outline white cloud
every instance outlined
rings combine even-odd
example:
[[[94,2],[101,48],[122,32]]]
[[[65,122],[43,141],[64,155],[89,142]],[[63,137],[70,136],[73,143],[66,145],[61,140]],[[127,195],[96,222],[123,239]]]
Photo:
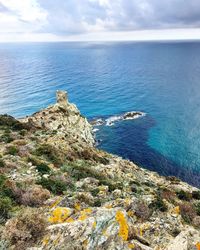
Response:
[[[95,40],[99,39],[112,40],[142,40],[146,39],[155,40],[164,37],[167,39],[169,35],[173,40],[174,37],[186,39],[199,39],[200,17],[200,4],[199,0],[143,0],[49,0],[0,0],[0,41],[13,40],[19,41],[24,39],[25,41],[30,40],[78,40]]]
[[[44,24],[45,26],[47,15],[48,13],[39,6],[36,0],[0,0],[0,4],[4,7],[5,11],[1,11],[0,14],[0,33],[15,33],[34,32],[40,29]]]

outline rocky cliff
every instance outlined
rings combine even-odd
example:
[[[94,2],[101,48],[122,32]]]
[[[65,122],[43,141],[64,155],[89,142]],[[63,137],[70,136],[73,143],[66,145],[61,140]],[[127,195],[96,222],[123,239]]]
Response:
[[[1,216],[0,237],[0,249],[57,249],[76,250],[83,249],[112,250],[116,249],[155,250],[200,250],[200,191],[174,177],[163,177],[155,173],[141,168],[131,162],[99,150],[94,147],[94,140],[91,126],[74,105],[69,103],[65,92],[58,91],[56,104],[19,121],[8,115],[0,115],[0,212]]]

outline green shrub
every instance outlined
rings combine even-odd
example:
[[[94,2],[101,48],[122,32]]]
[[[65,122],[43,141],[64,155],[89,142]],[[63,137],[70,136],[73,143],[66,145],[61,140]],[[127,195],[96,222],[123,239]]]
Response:
[[[26,136],[24,135],[28,132],[27,131],[26,129],[22,129],[19,133],[21,136]]]
[[[8,197],[4,197],[0,196],[0,216],[4,219],[8,219],[9,217],[10,212],[12,208],[12,202],[10,198]]]
[[[99,180],[99,184],[101,185],[105,185],[109,187],[109,191],[112,191],[116,189],[122,189],[123,185],[120,181],[116,180],[109,179],[106,175],[95,169],[95,167],[90,165],[90,162],[82,160],[82,161],[75,162],[70,165],[64,166],[63,169],[64,170],[73,178],[78,181],[79,180],[83,178],[92,177]]]
[[[14,130],[21,130],[25,128],[26,127],[25,124],[22,123],[17,120],[11,116],[4,114],[6,115],[0,115],[0,126],[6,128],[8,128]]]
[[[15,146],[11,145],[13,146],[9,146],[7,149],[7,154],[14,155],[16,155],[18,152],[18,150]]]
[[[51,178],[51,177],[47,179],[42,177],[41,179],[37,181],[37,184],[44,186],[42,187],[48,189],[50,191],[54,194],[63,194],[63,192],[67,190],[67,184],[60,180],[55,179]]]
[[[176,184],[180,183],[180,179],[174,176],[168,176],[165,178],[175,184]]]
[[[51,145],[47,144],[43,144],[41,145],[35,150],[35,154],[38,156],[44,156],[49,160],[56,165],[62,165],[64,163],[65,159],[64,155],[54,147]]]
[[[193,199],[200,200],[200,190],[196,191],[193,191],[192,193],[192,197]]]
[[[99,188],[95,188],[90,191],[92,195],[92,196],[96,197],[100,190]]]
[[[181,191],[176,191],[176,193],[179,199],[181,200],[190,201],[192,198],[192,194],[183,190],[179,190]]]
[[[14,195],[12,190],[9,185],[9,182],[6,176],[2,175],[0,175],[0,196],[3,197],[8,197],[12,199],[14,198]]]
[[[198,202],[195,206],[197,215],[199,215],[200,217],[200,202]]]
[[[160,195],[161,194],[158,194],[155,200],[150,206],[150,208],[157,209],[161,211],[162,212],[163,212],[167,211],[167,207]]]
[[[1,168],[5,167],[5,163],[1,158],[0,160],[0,168]]]
[[[36,167],[36,168],[40,174],[49,174],[51,170],[49,166],[46,164],[45,163],[41,163],[41,164]]]

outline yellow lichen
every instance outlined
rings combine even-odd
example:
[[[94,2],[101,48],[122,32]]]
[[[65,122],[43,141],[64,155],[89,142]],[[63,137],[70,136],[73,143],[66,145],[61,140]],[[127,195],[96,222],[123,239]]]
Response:
[[[107,228],[105,228],[102,230],[102,234],[105,236],[107,236]]]
[[[141,225],[140,230],[140,236],[143,236],[143,227]]]
[[[78,219],[78,220],[83,221],[89,217],[85,214],[81,214]]]
[[[79,211],[81,210],[81,208],[80,203],[75,203],[74,208]]]
[[[180,214],[180,207],[178,206],[176,206],[173,210],[172,212],[176,214]]]
[[[94,221],[92,227],[95,228],[96,228],[97,223],[95,222],[97,221]]]
[[[106,205],[105,204],[105,208],[109,209],[112,208],[112,205],[110,204]]]
[[[127,213],[129,217],[133,217],[134,215],[134,211],[131,210],[130,209]]]
[[[117,211],[116,214],[116,219],[119,224],[119,235],[125,242],[128,238],[128,225],[125,217],[123,212],[121,211]]]
[[[200,250],[200,242],[197,242],[196,245],[197,250]]]
[[[92,211],[92,209],[90,208],[85,208],[87,209],[82,209],[84,210],[80,211],[80,215],[78,219],[79,220],[83,221],[84,220],[88,218],[88,216]]]
[[[49,242],[49,238],[50,240],[49,236],[48,236],[44,237],[44,239],[42,241],[44,246],[46,246]]]
[[[90,208],[86,208],[85,210],[84,208],[82,212],[84,213],[88,213],[88,214],[92,212],[92,209]]]
[[[50,217],[48,218],[49,222],[54,223],[61,223],[65,222],[65,220],[69,217],[70,213],[69,209],[61,207],[58,207],[54,209]]]
[[[74,219],[70,217],[71,218],[67,218],[66,222],[70,223],[75,221],[74,220]]]
[[[59,204],[62,199],[63,198],[59,198],[49,206],[51,207],[49,208],[54,208],[55,207]]]
[[[130,249],[134,249],[135,248],[135,244],[131,243],[129,243],[128,246]]]

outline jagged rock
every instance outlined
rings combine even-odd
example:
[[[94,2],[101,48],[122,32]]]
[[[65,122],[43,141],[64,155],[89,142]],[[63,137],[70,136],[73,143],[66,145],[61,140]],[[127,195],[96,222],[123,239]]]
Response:
[[[94,140],[92,132],[92,127],[87,120],[87,119],[82,116],[79,111],[75,105],[68,102],[67,97],[67,93],[63,91],[57,91],[57,103],[32,115],[32,116],[21,119],[19,120],[22,122],[38,128],[46,129],[47,131],[51,131],[59,133],[61,138],[69,137],[74,139],[78,141],[80,140],[88,146],[94,146]]]
[[[200,249],[196,247],[196,246],[200,240],[200,232],[194,229],[189,227],[190,228],[188,228],[180,233],[175,239],[171,240],[171,241],[167,247],[166,250],[179,250],[177,249],[185,250]]]

